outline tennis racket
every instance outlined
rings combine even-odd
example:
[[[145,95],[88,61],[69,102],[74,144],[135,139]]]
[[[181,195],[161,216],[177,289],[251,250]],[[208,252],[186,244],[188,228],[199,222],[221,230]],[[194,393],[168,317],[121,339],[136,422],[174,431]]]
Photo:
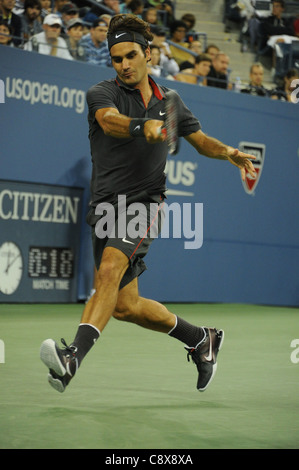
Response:
[[[174,155],[178,154],[179,148],[178,123],[178,95],[172,90],[170,90],[165,93],[166,98],[165,111],[166,115],[165,116],[165,121],[162,130],[166,135],[167,142],[168,146],[169,154]]]

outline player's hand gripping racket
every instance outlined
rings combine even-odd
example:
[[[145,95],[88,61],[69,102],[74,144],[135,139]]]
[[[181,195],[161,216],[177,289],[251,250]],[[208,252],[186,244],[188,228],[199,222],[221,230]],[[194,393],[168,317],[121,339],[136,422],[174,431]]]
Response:
[[[179,149],[178,124],[178,104],[177,106],[178,96],[174,91],[170,90],[165,93],[166,98],[165,111],[166,115],[165,116],[165,121],[163,126],[161,132],[166,134],[167,144],[168,144],[169,154],[174,155],[178,153]]]

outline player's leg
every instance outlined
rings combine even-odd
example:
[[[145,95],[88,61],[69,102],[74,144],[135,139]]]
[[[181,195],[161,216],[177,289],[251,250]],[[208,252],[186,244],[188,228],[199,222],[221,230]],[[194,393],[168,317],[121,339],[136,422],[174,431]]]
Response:
[[[119,291],[119,285],[122,278],[129,265],[128,257],[126,255],[116,248],[108,246],[104,249],[100,266],[95,279],[95,292],[88,303],[86,305],[81,319],[81,323],[88,323],[96,327],[99,331],[103,331],[104,328],[114,312],[118,297]]]
[[[128,257],[116,248],[108,247],[104,249],[96,280],[96,291],[89,301],[86,305],[74,341],[68,347],[63,339],[64,349],[60,349],[54,340],[50,339],[45,340],[41,345],[40,354],[41,359],[49,369],[48,381],[58,391],[63,392],[68,384],[75,374],[83,359],[92,347],[99,337],[101,332],[104,328],[114,312],[117,301],[120,281],[128,267]]]
[[[156,301],[139,296],[138,289],[138,282],[136,278],[122,289],[119,292],[118,298],[113,316],[119,320],[131,322],[148,329],[168,334],[181,341],[190,347],[196,347],[205,336],[204,331],[201,327],[194,326],[178,316],[169,311],[164,305]]]
[[[142,327],[156,331],[167,333],[176,325],[176,316],[172,313],[163,305],[153,300],[145,299],[139,296],[137,278],[135,278],[127,285],[119,291],[118,299],[116,305],[115,310],[113,315],[116,319],[129,322],[134,323]]]
[[[197,384],[197,389],[202,392],[208,387],[217,369],[217,356],[222,344],[224,336],[224,331],[213,328],[199,327],[191,324],[178,316],[173,314],[162,304],[153,300],[147,299],[139,296],[137,279],[134,279],[132,282],[120,290],[115,310],[113,316],[119,320],[131,322],[148,329],[168,334],[173,337],[186,344],[185,348],[188,353],[187,358],[191,357],[197,368],[198,373]]]

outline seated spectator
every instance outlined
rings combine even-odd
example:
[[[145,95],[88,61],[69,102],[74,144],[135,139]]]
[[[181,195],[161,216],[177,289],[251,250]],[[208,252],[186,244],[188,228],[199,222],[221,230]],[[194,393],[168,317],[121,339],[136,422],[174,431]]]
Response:
[[[182,21],[186,24],[188,34],[190,32],[195,32],[194,29],[196,22],[196,18],[194,14],[190,13],[186,13],[182,15],[180,19]]]
[[[44,17],[51,13],[52,13],[52,4],[51,0],[40,0],[41,6],[42,10],[41,8],[40,22],[43,23]]]
[[[219,52],[216,56],[212,61],[212,63],[208,77],[207,85],[210,86],[219,88],[228,89],[229,87],[228,74],[229,58],[224,52]]]
[[[7,23],[2,20],[0,20],[0,45],[12,46],[13,48],[13,45],[11,33],[11,28]]]
[[[162,54],[166,55],[168,58],[172,58],[170,47],[166,39],[166,32],[164,28],[159,26],[152,25],[150,28],[151,32],[153,36],[153,40],[152,40],[151,44],[157,45],[160,49],[161,53]]]
[[[89,33],[82,38],[79,44],[81,46],[84,48],[87,62],[94,65],[111,66],[111,61],[107,41],[107,35],[108,27],[106,22],[99,18],[94,21]]]
[[[62,10],[63,6],[69,3],[69,0],[54,0],[53,10],[54,11],[52,12],[61,17],[62,15]]]
[[[287,65],[289,66],[290,55],[292,47],[293,42],[299,42],[299,37],[293,36],[284,35],[282,36],[273,36],[269,39],[267,43],[269,47],[273,48],[272,58],[272,62],[271,77],[275,79],[282,76],[281,75],[285,73]]]
[[[67,25],[70,20],[74,18],[79,18],[79,10],[77,6],[73,3],[66,3],[61,9],[61,16],[63,27],[62,31],[62,35],[65,39],[67,36]]]
[[[270,91],[270,98],[272,99],[295,103],[295,102],[292,98],[292,94],[297,87],[298,85],[294,83],[294,80],[298,80],[299,78],[299,71],[295,69],[292,69],[288,71],[284,77],[282,87],[278,87]],[[299,97],[299,92],[298,90],[297,97]]]
[[[271,76],[274,78],[276,73],[277,56],[276,43],[283,42],[292,42],[292,36],[295,40],[294,25],[294,19],[283,17],[284,9],[284,0],[274,0],[272,6],[272,15],[262,20],[260,24],[259,35],[259,47],[258,54],[271,54],[272,60]]]
[[[119,0],[102,0],[102,4],[107,8],[114,12],[114,14],[119,14],[120,12],[120,4]]]
[[[142,18],[143,11],[144,9],[144,5],[142,0],[131,0],[128,4],[128,6],[129,14],[133,14],[139,17],[140,18]]]
[[[209,45],[208,45],[205,51],[205,53],[209,54],[213,62],[214,59],[220,51],[220,50],[217,45],[211,44]]]
[[[193,40],[192,42],[189,42],[188,50],[195,53],[196,55],[191,55],[190,53],[190,57],[189,60],[182,63],[181,62],[180,69],[181,70],[187,69],[193,67],[195,63],[195,59],[197,54],[198,55],[202,54],[202,47],[201,42],[197,40]]]
[[[148,73],[156,77],[160,77],[161,76],[160,57],[160,51],[159,47],[155,45],[151,45],[150,48],[151,54],[151,58],[150,63],[149,61],[147,65],[148,69]]]
[[[156,45],[150,44],[151,54],[151,61],[148,63],[149,73],[157,77],[161,77],[173,80],[175,74],[178,70],[178,66],[174,59],[169,58],[162,54],[159,47]]]
[[[15,5],[15,0],[0,0],[0,19],[7,23],[6,24],[10,26],[13,39],[12,37],[13,44],[17,47],[21,45],[23,40],[22,23],[20,16],[16,14],[12,11]]]
[[[189,60],[191,56],[188,51],[188,44],[185,40],[186,32],[187,28],[184,22],[180,20],[175,20],[170,27],[170,39],[172,42],[177,44],[180,48],[175,47],[174,45],[170,45],[170,48],[172,56],[175,59],[179,66],[184,62]],[[182,47],[187,51],[182,50],[181,47]]]
[[[225,21],[226,26],[224,31],[229,32],[231,28],[229,22],[232,21],[238,23],[240,26],[240,35],[239,39],[241,43],[241,51],[244,52],[248,49],[248,42],[247,37],[250,36],[250,46],[252,51],[257,40],[257,30],[259,23],[259,11],[255,9],[255,1],[249,0],[226,0]]]
[[[153,7],[150,7],[145,10],[144,10],[143,14],[142,19],[147,22],[151,25],[159,26],[163,26],[164,25],[162,19],[159,18],[158,11],[157,9]]]
[[[128,4],[129,4],[131,0],[125,0],[125,1],[120,3],[119,10],[120,14],[129,14],[130,12],[128,8]]]
[[[250,81],[247,87],[240,90],[242,93],[246,93],[251,95],[260,96],[266,97],[269,96],[269,90],[268,90],[263,86],[264,70],[263,65],[260,63],[254,63],[250,68]]]
[[[43,32],[37,34],[30,38],[30,40],[25,44],[24,49],[28,51],[35,51],[45,55],[49,55],[69,60],[73,60],[73,58],[69,52],[66,42],[60,35],[62,28],[62,20],[58,15],[54,14],[50,14],[45,17],[43,25]]]
[[[239,23],[243,22],[242,21],[242,17],[240,13],[240,9],[238,5],[238,0],[224,0],[224,14],[225,32],[230,32],[231,30],[231,26],[230,22]]]
[[[274,0],[272,4],[272,13],[269,17],[261,19],[259,34],[260,37],[259,50],[260,51],[266,47],[268,39],[272,36],[286,35],[293,36],[294,34],[294,30],[293,19],[283,17],[285,7],[284,0]]]
[[[241,20],[241,28],[239,41],[241,42],[241,52],[246,52],[249,46],[251,52],[254,52],[257,45],[259,36],[260,22],[263,18],[270,16],[270,11],[268,11],[266,5],[263,10],[256,8],[256,1],[248,0],[238,0],[235,5],[239,9],[239,13]],[[264,0],[264,4],[270,4],[270,0],[266,1]]]
[[[275,49],[276,48],[276,44],[281,43],[290,44],[294,41],[298,41],[299,39],[299,18],[293,21],[290,21],[290,25],[292,26],[293,30],[293,35],[283,34],[270,36],[267,42],[267,45]]]
[[[39,33],[43,31],[42,25],[39,19],[41,12],[41,8],[42,10],[41,4],[39,0],[24,0],[24,14],[20,15],[22,22],[23,36],[25,43],[34,35]]]
[[[90,9],[85,15],[83,19],[83,21],[87,22],[91,24],[97,19],[103,15],[103,14],[113,16],[120,13],[120,8],[119,1],[117,0],[102,0],[101,2],[99,1],[96,5],[94,1],[93,5]]]
[[[108,14],[103,14],[99,16],[99,19],[104,20],[102,21],[106,22],[107,26],[109,27],[110,22],[112,18],[112,16]]]
[[[67,27],[67,35],[66,42],[70,53],[75,60],[86,61],[86,56],[84,48],[80,45],[80,41],[82,38],[84,33],[82,20],[79,18],[73,18],[68,22]]]
[[[179,72],[179,67],[177,63],[173,58],[171,53],[170,48],[166,40],[166,34],[165,30],[161,27],[156,27],[152,26],[151,31],[153,35],[153,39],[150,45],[154,45],[158,47],[160,51],[160,65],[162,68],[162,75],[169,78],[174,75]]]
[[[210,56],[206,54],[201,54],[196,57],[194,67],[188,69],[184,69],[183,72],[176,75],[176,80],[196,85],[200,85],[207,86],[207,78],[206,78],[209,73],[212,63]]]
[[[15,0],[15,2],[14,7],[12,11],[17,15],[22,15],[24,12],[24,0]]]
[[[196,22],[196,18],[194,14],[190,13],[184,13],[186,14],[182,15],[181,20],[182,21],[185,23],[187,28],[186,33],[185,41],[189,43],[190,42],[195,39],[197,39],[197,35],[196,37],[197,32],[194,29]]]
[[[165,12],[165,18],[161,15],[160,19],[161,19],[164,25],[165,26],[169,27],[170,25],[174,20],[174,12],[173,3],[169,0],[144,0],[144,8],[147,9],[153,7],[158,11]]]

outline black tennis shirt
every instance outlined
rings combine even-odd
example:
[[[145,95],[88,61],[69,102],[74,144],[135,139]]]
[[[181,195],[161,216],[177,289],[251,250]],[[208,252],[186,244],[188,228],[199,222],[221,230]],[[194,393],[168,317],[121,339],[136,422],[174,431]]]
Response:
[[[153,94],[147,108],[138,89],[130,88],[118,78],[102,81],[89,89],[87,93],[89,136],[92,160],[91,197],[91,206],[95,207],[100,202],[104,201],[116,203],[118,195],[130,195],[145,190],[151,194],[162,194],[166,188],[165,166],[168,153],[168,147],[166,142],[151,144],[147,143],[145,137],[117,138],[105,135],[102,129],[96,120],[95,114],[98,109],[114,107],[122,114],[134,118],[146,118],[164,120],[165,112],[165,93],[169,88],[157,84],[150,76],[149,82],[153,90]],[[178,102],[179,108],[179,136],[183,137],[198,131],[201,127],[198,120],[179,98]]]

